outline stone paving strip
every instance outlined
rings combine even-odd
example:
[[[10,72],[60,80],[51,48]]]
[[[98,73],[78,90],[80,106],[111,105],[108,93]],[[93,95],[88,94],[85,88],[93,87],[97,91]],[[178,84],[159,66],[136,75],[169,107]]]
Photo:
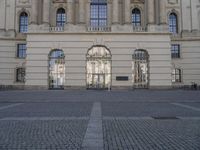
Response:
[[[170,119],[170,117],[168,118],[169,117],[164,118],[166,117],[162,117],[165,119],[159,119],[159,116],[158,119],[156,119],[152,117],[104,117],[101,119],[106,120],[173,120],[175,119]],[[175,116],[175,118],[182,120],[200,120],[200,117],[189,117]]]
[[[176,117],[182,120],[200,120],[200,117]]]
[[[8,117],[0,119],[0,121],[40,121],[38,120],[47,121],[61,120],[65,121],[64,120],[68,121],[66,120],[89,120],[89,117]]]
[[[114,119],[119,120],[153,120],[153,118],[151,117],[103,117],[103,120],[116,120]]]
[[[85,136],[83,140],[82,147],[83,150],[103,150],[103,137],[102,120],[101,103],[99,102],[95,102],[93,105],[93,106],[90,118],[86,132]]]
[[[171,103],[171,104],[181,107],[190,109],[196,111],[200,111],[200,108],[193,107],[191,106],[179,103]]]
[[[15,107],[23,104],[25,103],[19,103],[15,104],[12,104],[5,106],[0,107],[0,110],[4,110],[5,109]]]

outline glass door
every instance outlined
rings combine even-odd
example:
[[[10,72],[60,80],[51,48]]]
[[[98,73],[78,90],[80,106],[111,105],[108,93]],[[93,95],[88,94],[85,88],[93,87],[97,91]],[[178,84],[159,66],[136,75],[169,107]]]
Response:
[[[144,50],[136,50],[134,55],[133,56],[133,87],[136,88],[148,88],[149,82],[149,70],[148,57],[148,53]]]
[[[94,47],[88,52],[87,57],[87,88],[90,89],[106,89],[110,88],[111,84],[111,59],[110,52],[104,47]]]
[[[49,60],[49,88],[52,89],[62,89],[64,88],[65,74],[65,61],[63,51],[59,50],[55,50],[51,52]]]

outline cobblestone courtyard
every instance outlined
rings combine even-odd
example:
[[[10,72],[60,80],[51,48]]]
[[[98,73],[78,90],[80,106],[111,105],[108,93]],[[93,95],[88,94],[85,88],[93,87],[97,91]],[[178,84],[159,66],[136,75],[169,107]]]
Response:
[[[173,91],[135,90],[137,91],[49,91],[0,91],[0,150],[104,150],[192,150],[200,150],[200,91],[183,91],[179,90]]]

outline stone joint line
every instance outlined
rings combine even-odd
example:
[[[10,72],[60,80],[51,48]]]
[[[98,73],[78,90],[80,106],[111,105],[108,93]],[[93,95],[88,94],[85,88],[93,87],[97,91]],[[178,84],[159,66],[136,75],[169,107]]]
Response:
[[[96,101],[93,105],[92,111],[90,117],[90,118],[86,132],[85,136],[83,140],[82,146],[83,150],[103,150],[103,138],[102,121],[102,116],[101,107],[101,103],[97,102]]]
[[[196,111],[200,111],[200,109],[195,107],[190,106],[178,103],[171,103],[171,104],[181,107],[190,109]]]
[[[9,108],[15,107],[23,104],[24,103],[16,103],[18,104],[13,104],[6,106],[4,106],[0,107],[0,110],[3,110]]]
[[[89,120],[89,117],[8,117],[0,119],[0,121],[40,121],[38,120],[44,121],[48,121],[63,120],[67,121],[70,120]]]

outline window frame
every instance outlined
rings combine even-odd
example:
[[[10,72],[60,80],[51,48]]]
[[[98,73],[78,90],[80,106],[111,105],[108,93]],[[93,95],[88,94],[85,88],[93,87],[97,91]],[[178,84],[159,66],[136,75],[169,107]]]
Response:
[[[90,26],[95,27],[106,27],[108,24],[108,5],[107,0],[91,0],[90,5]]]
[[[56,14],[56,27],[64,27],[66,23],[66,17],[67,19],[66,10],[62,7],[61,7],[57,9]]]
[[[172,73],[172,83],[181,83],[182,81],[182,70],[179,68],[173,68]],[[178,78],[177,79],[177,77],[178,77]]]
[[[181,58],[181,53],[180,55],[181,51],[181,47],[180,44],[171,44],[171,58],[173,59],[177,59]]]
[[[27,33],[28,31],[29,17],[27,12],[24,11],[20,13],[19,16],[19,32],[22,33]]]
[[[131,15],[132,21],[132,25],[135,26],[142,26],[142,19],[141,10],[138,8],[133,8],[132,11],[132,17]],[[139,20],[138,18],[139,16]]]
[[[178,16],[177,14],[178,13],[172,12],[169,14],[168,22],[169,30],[170,33],[174,34],[178,34],[179,32]]]
[[[16,58],[21,59],[25,59],[26,57],[26,52],[27,50],[26,43],[17,43],[16,46]],[[20,49],[20,46],[23,46],[25,46],[21,48],[23,49]],[[20,51],[21,50],[22,50],[21,54]],[[19,55],[22,54],[22,56]]]
[[[16,73],[15,74],[16,74],[16,78],[15,80],[17,83],[25,83],[25,76],[26,76],[26,71],[24,67],[18,67],[18,68],[16,68]],[[22,74],[20,75],[20,73]],[[19,77],[19,75],[21,76]],[[21,79],[20,79],[21,78]]]

